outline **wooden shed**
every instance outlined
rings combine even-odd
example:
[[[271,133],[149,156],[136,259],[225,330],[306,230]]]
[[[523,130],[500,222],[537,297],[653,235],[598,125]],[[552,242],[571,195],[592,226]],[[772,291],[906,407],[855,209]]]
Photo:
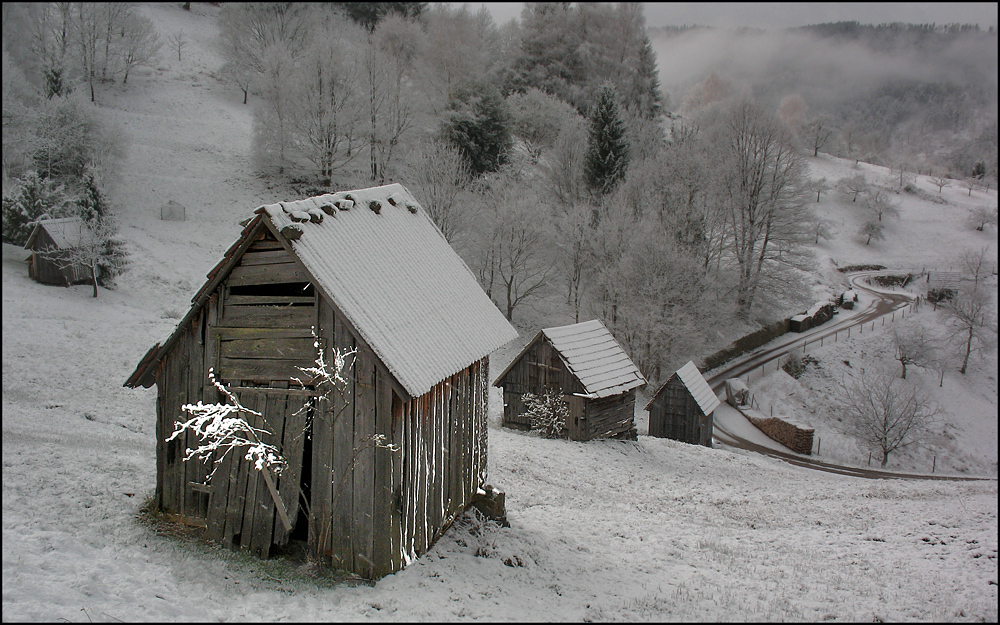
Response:
[[[528,392],[539,394],[547,388],[561,391],[570,411],[567,427],[568,438],[583,441],[598,438],[635,437],[634,410],[636,389],[646,385],[646,380],[607,328],[598,319],[585,322],[566,326],[543,329],[529,342],[498,377],[493,386],[503,387],[504,402],[503,425],[523,429],[531,428],[522,395]]]
[[[91,282],[90,270],[81,264],[67,264],[65,255],[82,244],[85,228],[83,220],[78,216],[54,219],[42,220],[36,223],[24,247],[32,252],[26,260],[31,278],[41,283],[66,286],[79,283]]]
[[[295,539],[307,541],[310,552],[338,567],[372,579],[398,570],[425,551],[486,483],[488,355],[518,335],[405,187],[395,184],[259,207],[193,299],[193,306],[167,340],[151,348],[124,386],[157,386],[157,506],[177,520],[207,527],[207,537],[232,548],[243,548],[264,557]],[[214,403],[223,400],[208,379],[210,367],[246,408],[263,412],[265,421],[250,424],[270,431],[265,441],[277,446],[288,463],[272,492],[264,476],[235,452],[226,456],[210,481],[206,464],[183,460],[185,450],[199,443],[192,433],[166,443],[187,403]],[[355,350],[346,399],[299,411],[318,392],[299,368],[315,365],[314,327],[323,349]],[[377,433],[396,449],[365,444]]]
[[[689,361],[668,378],[646,406],[649,416],[649,436],[668,438],[692,444],[699,444],[711,447],[714,411],[721,403],[693,362]]]

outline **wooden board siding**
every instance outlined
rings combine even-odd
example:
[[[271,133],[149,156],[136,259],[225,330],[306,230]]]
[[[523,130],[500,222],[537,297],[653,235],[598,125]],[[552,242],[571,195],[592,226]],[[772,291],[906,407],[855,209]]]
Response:
[[[208,486],[204,484],[208,466],[183,463],[184,447],[198,444],[194,439],[165,443],[183,403],[214,402],[222,399],[206,377],[211,367],[246,408],[264,413],[262,417],[247,416],[252,426],[266,430],[264,440],[279,447],[289,466],[274,478],[278,496],[293,523],[298,519],[300,492],[308,492],[310,512],[307,537],[312,553],[338,567],[372,579],[396,571],[425,552],[470,502],[486,478],[488,357],[441,381],[422,397],[409,398],[381,361],[331,302],[321,295],[281,294],[254,287],[286,284],[268,276],[280,275],[282,280],[307,281],[288,260],[292,258],[279,242],[263,239],[251,244],[229,277],[221,281],[163,361],[158,375],[157,498],[163,511],[183,515],[199,514],[211,541],[266,557],[300,530],[286,530],[265,479],[243,457],[244,450],[235,450],[222,460]],[[300,409],[317,391],[290,381],[291,377],[305,378],[297,368],[313,365],[316,356],[310,326],[314,326],[329,363],[333,348],[354,352],[345,395],[321,402],[309,413]],[[380,433],[393,448],[373,446],[371,436]]]
[[[40,228],[31,244],[31,253],[29,263],[29,277],[43,284],[66,285],[90,281],[89,269],[80,264],[75,264],[64,267],[60,267],[68,252],[66,250],[58,251],[59,245],[44,228]]]
[[[634,414],[635,394],[634,390],[622,394],[604,398],[587,400],[585,421],[580,433],[582,437],[575,440],[589,440],[597,438],[616,438],[629,436],[634,429]]]
[[[649,436],[668,438],[688,443],[710,446],[713,425],[712,414],[704,415],[695,400],[679,378],[674,377],[664,386],[650,406],[649,415]]]
[[[523,429],[530,429],[530,421],[525,415],[526,408],[522,396],[525,392],[539,393],[546,387],[562,390],[564,395],[585,392],[581,384],[567,368],[549,342],[543,338],[526,351],[515,365],[508,370],[502,381],[504,401],[503,425]],[[582,413],[571,413],[571,419],[580,420]]]
[[[573,393],[585,393],[582,383],[569,370],[551,344],[543,337],[524,352],[518,362],[513,365],[498,384],[502,386],[504,399],[503,425],[520,429],[530,429],[530,421],[525,414],[527,408],[522,398],[525,392],[540,393],[547,387],[561,390],[569,408],[569,416],[567,420],[567,436],[572,440],[584,441],[599,438],[627,436],[634,428],[634,389],[622,394],[596,400],[578,396]]]

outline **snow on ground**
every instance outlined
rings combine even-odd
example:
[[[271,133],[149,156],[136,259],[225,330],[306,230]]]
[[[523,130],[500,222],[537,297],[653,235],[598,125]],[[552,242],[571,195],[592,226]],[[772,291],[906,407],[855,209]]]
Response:
[[[261,204],[281,200],[249,168],[250,112],[240,93],[215,81],[221,61],[213,46],[215,8],[195,3],[191,14],[170,3],[144,7],[165,36],[182,29],[189,41],[182,63],[166,52],[159,66],[123,86],[104,86],[98,96],[108,114],[126,124],[133,144],[116,198],[135,264],[116,291],[103,290],[95,301],[88,287],[53,288],[29,281],[22,250],[3,244],[2,293],[3,620],[141,621],[276,620],[845,620],[997,621],[997,483],[984,482],[870,481],[800,469],[750,453],[698,447],[642,436],[635,442],[552,441],[499,428],[499,395],[493,391],[490,427],[490,481],[507,492],[509,530],[462,517],[425,557],[372,586],[309,578],[291,563],[268,562],[157,534],[134,518],[155,487],[155,391],[121,387],[149,346],[169,335],[207,273],[239,232],[238,222]],[[901,221],[890,224],[886,241],[868,246],[851,235],[849,205],[831,192],[819,204],[841,224],[838,236],[819,245],[820,256],[844,265],[868,262],[903,266],[946,261],[960,248],[983,240],[996,258],[996,232],[978,233],[956,224],[966,190],[946,187],[947,206],[905,195]],[[953,423],[949,470],[996,474],[996,351],[965,380],[950,372],[937,399],[965,408]],[[837,438],[829,418],[815,424],[823,438],[822,459],[858,459],[848,437]],[[776,380],[754,389],[798,412],[802,383]],[[860,340],[845,353],[812,351],[826,369],[840,360],[869,359],[876,348]],[[852,163],[824,156],[809,162],[830,180],[850,174]],[[188,207],[187,222],[159,222],[158,207],[171,198]],[[516,347],[495,356],[492,371],[499,372]],[[829,285],[843,276],[828,270],[820,275]]]

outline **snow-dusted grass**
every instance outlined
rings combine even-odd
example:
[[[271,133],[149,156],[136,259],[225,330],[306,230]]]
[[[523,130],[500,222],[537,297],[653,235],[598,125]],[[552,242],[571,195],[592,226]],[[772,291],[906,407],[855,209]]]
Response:
[[[154,487],[155,389],[125,390],[121,385],[152,344],[170,334],[209,270],[241,230],[237,223],[261,204],[287,199],[253,176],[249,167],[250,113],[239,92],[215,81],[221,60],[213,47],[213,8],[195,3],[191,14],[170,3],[144,7],[165,37],[183,28],[188,42],[181,64],[167,51],[158,67],[122,86],[102,86],[102,111],[126,124],[134,144],[116,196],[134,264],[116,291],[50,287],[29,281],[21,250],[4,244],[2,274],[3,620],[136,621],[225,620],[922,620],[997,620],[997,483],[987,482],[871,481],[803,470],[749,453],[693,446],[641,436],[637,442],[548,440],[499,428],[500,396],[493,391],[490,425],[490,481],[506,492],[510,529],[498,529],[463,517],[424,558],[371,586],[308,579],[294,565],[269,562],[160,536],[134,518]],[[996,258],[996,231],[978,233],[958,222],[967,190],[946,187],[947,205],[902,195],[901,220],[888,225],[887,240],[867,246],[854,235],[853,206],[829,192],[819,207],[839,224],[834,239],[819,244],[818,292],[842,281],[829,259],[843,265],[870,262],[907,267],[947,261],[962,248],[984,241]],[[955,406],[949,451],[938,456],[939,469],[996,474],[996,352],[964,378],[951,371],[935,398]],[[823,381],[811,373],[798,381],[778,380],[755,389],[800,416],[813,409],[825,459],[859,460],[861,453],[846,434],[835,434],[835,417],[823,412]],[[887,335],[876,332],[848,345],[810,350],[830,372],[843,360],[873,362]],[[833,180],[852,173],[851,162],[823,156],[810,160],[814,175]],[[187,222],[159,222],[157,209],[170,198],[188,207]],[[500,372],[518,345],[494,356],[492,372]],[[937,377],[919,370],[912,374],[936,385]],[[912,468],[928,468],[914,455]]]

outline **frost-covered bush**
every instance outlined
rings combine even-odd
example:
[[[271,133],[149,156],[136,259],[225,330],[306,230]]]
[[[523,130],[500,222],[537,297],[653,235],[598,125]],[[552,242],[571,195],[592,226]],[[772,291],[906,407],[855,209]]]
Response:
[[[569,416],[569,410],[568,405],[562,397],[561,390],[546,388],[542,394],[525,393],[521,396],[528,409],[525,414],[529,417],[532,431],[539,431],[544,438],[557,438],[562,436],[566,429],[566,421]]]

